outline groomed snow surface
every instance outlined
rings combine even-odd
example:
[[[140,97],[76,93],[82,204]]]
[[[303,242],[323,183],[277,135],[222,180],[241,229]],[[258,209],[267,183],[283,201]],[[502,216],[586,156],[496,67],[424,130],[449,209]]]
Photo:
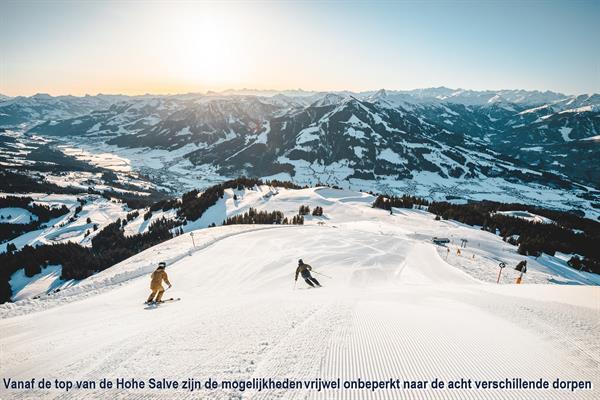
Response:
[[[148,250],[59,293],[0,306],[0,376],[13,379],[50,378],[68,379],[139,378],[246,380],[254,378],[400,380],[466,379],[499,380],[503,378],[589,380],[597,388],[600,357],[600,292],[591,274],[568,274],[560,268],[550,269],[546,264],[555,259],[529,260],[529,271],[524,280],[570,284],[512,285],[517,271],[505,268],[506,284],[486,283],[496,277],[498,258],[510,264],[521,259],[511,246],[492,234],[448,221],[434,221],[432,215],[419,210],[395,210],[395,214],[369,207],[373,197],[361,193],[328,189],[282,190],[263,197],[254,193],[268,190],[261,188],[239,194],[237,206],[229,194],[210,212],[215,218],[252,204],[260,209],[281,210],[290,217],[301,204],[324,207],[324,218],[309,217],[305,226],[231,226],[194,230],[195,249],[188,233]],[[567,390],[407,390],[251,391],[223,390],[194,392],[149,390],[73,390],[67,393],[56,390],[8,390],[0,386],[0,399],[154,398],[183,399],[213,398],[292,399],[598,399],[598,389],[571,392]],[[149,292],[149,274],[159,260],[166,260],[173,287],[164,297],[181,297],[183,301],[151,307],[142,304]],[[294,285],[293,274],[299,257],[324,275],[313,274],[325,287],[311,290],[301,279]],[[430,242],[432,236],[452,238],[452,257]],[[469,241],[459,257],[455,252],[462,237]],[[483,260],[478,268],[469,260]]]

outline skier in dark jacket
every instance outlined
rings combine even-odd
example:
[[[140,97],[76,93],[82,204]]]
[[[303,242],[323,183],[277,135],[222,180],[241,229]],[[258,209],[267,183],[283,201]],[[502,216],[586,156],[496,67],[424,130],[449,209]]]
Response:
[[[517,278],[515,283],[518,284],[522,284],[523,274],[527,272],[527,261],[525,260],[523,260],[519,262],[515,268],[515,270],[520,271],[520,275]]]
[[[295,281],[299,280],[298,279],[298,275],[301,275],[305,282],[312,287],[316,286],[321,287],[321,284],[312,276],[310,272],[313,268],[309,265],[304,263],[301,258],[298,262],[298,266],[296,270],[295,277]]]
[[[515,270],[519,271],[523,273],[526,273],[527,271],[527,262],[526,260],[522,260],[516,265]]]

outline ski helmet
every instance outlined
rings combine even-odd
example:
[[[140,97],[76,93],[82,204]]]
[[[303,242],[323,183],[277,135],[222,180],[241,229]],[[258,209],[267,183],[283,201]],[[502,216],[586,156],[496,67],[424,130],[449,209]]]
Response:
[[[299,265],[302,265],[303,264],[303,260],[301,259],[299,259],[298,262]]]
[[[166,263],[164,262],[159,262],[158,268],[161,269],[165,269],[166,267]]]

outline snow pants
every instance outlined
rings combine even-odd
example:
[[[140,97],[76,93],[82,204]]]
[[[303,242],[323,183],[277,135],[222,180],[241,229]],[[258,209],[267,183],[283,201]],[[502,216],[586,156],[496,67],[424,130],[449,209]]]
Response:
[[[164,290],[153,290],[149,297],[147,301],[148,303],[153,301],[160,302],[164,293]]]
[[[319,282],[313,277],[310,275],[303,276],[303,277],[306,283],[312,287],[316,287],[314,286],[316,285],[320,287],[321,286]]]

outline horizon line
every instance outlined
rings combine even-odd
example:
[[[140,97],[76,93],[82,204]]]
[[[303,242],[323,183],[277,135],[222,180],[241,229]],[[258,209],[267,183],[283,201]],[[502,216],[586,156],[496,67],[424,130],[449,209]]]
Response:
[[[222,90],[190,91],[175,92],[115,93],[107,93],[99,92],[95,94],[86,93],[82,94],[63,93],[61,94],[51,94],[47,92],[38,92],[28,95],[23,94],[11,95],[6,94],[0,91],[0,95],[8,97],[12,99],[20,97],[30,98],[41,95],[46,95],[52,97],[78,97],[115,96],[134,97],[157,96],[201,95],[206,96],[213,94],[225,94],[229,92],[297,92],[312,93],[316,94],[321,93],[341,93],[346,92],[358,94],[377,92],[382,90],[392,92],[409,92],[421,90],[440,89],[446,89],[454,91],[483,92],[517,91],[547,93],[551,93],[566,96],[571,96],[592,95],[596,92],[572,93],[565,93],[548,89],[525,89],[519,88],[505,89],[471,89],[459,87],[453,88],[446,86],[431,86],[429,87],[420,87],[409,89],[392,89],[384,88],[361,90],[358,91],[346,89],[336,90],[317,90],[298,88],[276,89],[238,88],[230,88]]]

